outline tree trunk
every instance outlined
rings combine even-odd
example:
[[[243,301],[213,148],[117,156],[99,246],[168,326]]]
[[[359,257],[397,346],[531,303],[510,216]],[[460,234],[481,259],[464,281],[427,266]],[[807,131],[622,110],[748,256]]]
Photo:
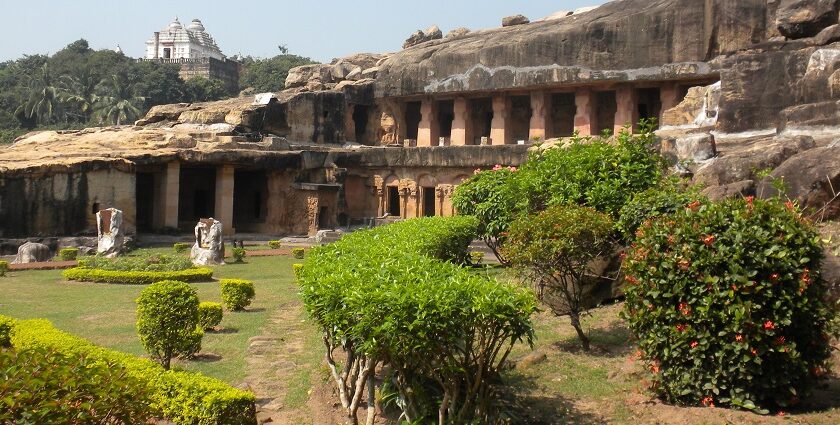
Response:
[[[574,328],[577,333],[579,339],[585,351],[590,351],[590,341],[584,332],[581,326],[580,320],[579,313],[575,312],[571,312],[570,315],[571,324]]]

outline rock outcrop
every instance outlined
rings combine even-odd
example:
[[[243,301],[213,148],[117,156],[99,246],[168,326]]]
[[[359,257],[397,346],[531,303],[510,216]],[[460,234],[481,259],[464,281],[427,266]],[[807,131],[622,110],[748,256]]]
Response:
[[[434,40],[437,40],[443,38],[443,34],[439,27],[433,26],[425,30],[417,30],[405,41],[403,45],[403,49],[407,49],[414,46]]]
[[[285,83],[285,89],[304,89],[312,91],[335,89],[338,84],[347,81],[351,84],[367,78],[371,78],[371,70],[375,70],[377,66],[386,56],[381,54],[360,53],[346,57],[337,59],[328,64],[315,64],[296,67],[290,70]]]
[[[519,14],[517,15],[510,16],[503,18],[502,23],[502,27],[507,27],[527,24],[531,22],[526,16]]]
[[[35,262],[45,262],[50,260],[53,255],[48,246],[39,243],[27,242],[18,248],[18,251],[16,256],[12,262],[12,264],[23,264]]]
[[[822,30],[838,21],[838,2],[834,0],[781,0],[776,16],[776,23],[781,34],[792,39],[811,37],[816,35]]]
[[[832,218],[840,216],[840,203],[837,198],[840,188],[840,138],[837,142],[825,147],[819,147],[802,152],[787,159],[764,180],[758,186],[758,190],[770,196],[778,194],[773,184],[773,180],[783,181],[786,191],[783,195],[799,200],[802,206],[812,212],[816,212],[819,218]]]

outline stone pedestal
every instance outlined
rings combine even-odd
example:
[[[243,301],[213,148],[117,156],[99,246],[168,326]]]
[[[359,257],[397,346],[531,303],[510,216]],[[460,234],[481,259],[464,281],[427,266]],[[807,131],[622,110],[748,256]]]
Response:
[[[180,163],[176,161],[167,164],[163,185],[163,190],[164,194],[163,198],[164,220],[164,227],[174,229],[179,227],[179,202],[180,180]]]
[[[472,124],[469,109],[469,102],[464,98],[456,98],[454,101],[454,107],[453,112],[454,117],[452,125],[451,137],[450,144],[453,146],[462,146],[468,144],[468,141],[472,139]]]
[[[614,126],[614,134],[618,134],[623,130],[625,126],[629,126],[631,131],[637,128],[639,119],[638,108],[638,102],[636,90],[631,87],[621,87],[616,92],[616,110]]]
[[[422,101],[421,106],[421,120],[419,124],[418,131],[417,146],[422,147],[433,146],[437,144],[439,137],[439,130],[437,120],[437,113],[434,100],[428,99]]]
[[[492,101],[493,109],[493,118],[491,124],[491,132],[490,137],[492,145],[500,145],[507,144],[510,136],[509,125],[509,119],[510,109],[509,100],[503,96],[495,96]]]
[[[233,210],[234,188],[234,167],[230,165],[225,165],[217,168],[215,203],[215,214],[217,219],[225,225],[225,235],[233,235],[235,231],[233,224]]]
[[[592,90],[583,88],[585,89],[578,89],[575,94],[576,114],[574,120],[574,127],[580,136],[589,136],[593,135],[594,120],[593,113],[593,99],[594,95]]]
[[[221,222],[212,218],[199,220],[194,230],[195,238],[195,243],[192,248],[190,257],[193,263],[198,266],[219,265],[223,265],[225,251],[223,239],[223,226]]]
[[[117,257],[122,251],[124,244],[124,237],[122,225],[123,223],[123,211],[116,209],[111,208],[97,212],[96,216],[98,236],[97,250],[97,254],[110,258]]]
[[[536,91],[531,94],[531,113],[532,111],[529,130],[529,139],[534,140],[536,139],[545,140],[548,129],[548,122],[547,115],[549,96],[544,92]]]

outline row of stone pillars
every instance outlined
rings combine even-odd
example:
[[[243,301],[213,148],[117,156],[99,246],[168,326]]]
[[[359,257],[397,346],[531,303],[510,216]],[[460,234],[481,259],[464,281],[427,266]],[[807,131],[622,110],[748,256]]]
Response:
[[[225,235],[230,235],[235,233],[233,222],[234,192],[234,184],[235,170],[232,165],[223,165],[216,168],[215,203],[215,214],[214,218],[222,223]],[[179,228],[179,220],[180,179],[181,171],[180,162],[168,162],[163,178],[163,185],[164,191],[162,199],[163,223],[165,228]]]
[[[631,126],[635,129],[640,118],[639,110],[640,94],[643,89],[631,86],[621,86],[607,91],[585,87],[566,94],[574,97],[574,117],[568,128],[583,136],[597,135],[604,127],[598,123],[598,111],[599,93],[615,93],[615,110],[611,126],[605,126],[614,133],[618,133],[626,126]],[[514,99],[526,96],[530,98],[530,117],[527,134],[528,139],[545,139],[551,124],[551,96],[558,92],[546,91],[534,91],[524,95],[495,94],[492,98],[492,117],[487,143],[492,145],[515,144],[513,127],[516,122],[512,116],[514,112]],[[453,146],[477,144],[477,140],[481,139],[481,130],[475,128],[474,118],[470,106],[472,100],[461,96],[452,100],[452,119],[449,137],[441,137],[439,107],[441,100],[428,97],[420,101],[420,119],[417,125],[417,146],[439,146],[443,139]],[[685,91],[679,84],[674,82],[647,89],[659,90],[659,110],[654,114],[661,117],[661,112],[674,107],[681,101]],[[413,125],[404,118],[402,123],[407,126]],[[603,121],[608,121],[610,117],[601,117]],[[404,135],[412,132],[403,131]]]

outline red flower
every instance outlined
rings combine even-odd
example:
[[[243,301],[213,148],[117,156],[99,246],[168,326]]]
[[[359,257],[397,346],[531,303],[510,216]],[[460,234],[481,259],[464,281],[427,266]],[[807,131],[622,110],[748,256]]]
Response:
[[[687,326],[686,324],[680,324],[676,325],[676,330],[680,332],[684,332],[686,330]]]
[[[755,198],[754,196],[747,196],[745,199],[747,204],[751,206],[752,206]]]
[[[774,322],[768,320],[768,321],[765,322],[763,326],[765,330],[774,330],[776,327],[774,323]]]
[[[776,416],[781,417],[785,416],[785,412],[780,410],[776,415]]]
[[[716,240],[716,237],[713,235],[709,235],[703,239],[704,244],[708,247],[712,246]]]
[[[692,341],[690,345],[691,348],[695,348],[700,344],[696,341]]]
[[[660,368],[658,364],[659,363],[655,363],[651,365],[651,369],[650,367],[652,373],[657,374],[660,372]]]
[[[788,210],[793,211],[795,207],[794,203],[791,201],[787,201],[786,203],[785,201],[785,206]]]
[[[770,281],[774,283],[778,281],[779,277],[780,277],[778,273],[774,273],[770,275]]]
[[[701,202],[698,200],[696,200],[694,201],[688,205],[688,208],[692,210],[693,211],[697,211],[701,205]]]
[[[633,276],[628,275],[628,276],[625,277],[625,281],[631,285],[634,285],[638,283],[638,280]]]
[[[810,271],[808,268],[805,268],[802,275],[800,279],[802,283],[803,283],[807,286],[808,284],[809,286],[811,282]]]
[[[667,240],[669,245],[673,245],[675,242],[675,236],[673,235],[668,235],[668,236]]]
[[[687,316],[691,314],[691,307],[685,303],[680,303],[678,307],[679,311],[685,316]]]
[[[756,349],[752,347],[750,351],[753,356],[757,356],[758,354]]]
[[[738,333],[735,337],[735,340],[738,342],[742,342],[744,338],[743,339],[743,335],[739,334]]]
[[[710,396],[706,396],[708,397],[704,397],[701,401],[702,404],[707,407],[714,407],[714,401],[712,397]]]
[[[778,336],[775,341],[775,344],[778,345],[782,345],[784,344],[786,340],[784,336]]]
[[[814,376],[819,378],[820,377],[824,376],[826,372],[825,369],[824,369],[820,367],[816,366],[812,368],[811,372]]]
[[[678,266],[681,270],[686,271],[688,271],[691,265],[691,264],[688,260],[684,259],[683,259],[678,262]]]

